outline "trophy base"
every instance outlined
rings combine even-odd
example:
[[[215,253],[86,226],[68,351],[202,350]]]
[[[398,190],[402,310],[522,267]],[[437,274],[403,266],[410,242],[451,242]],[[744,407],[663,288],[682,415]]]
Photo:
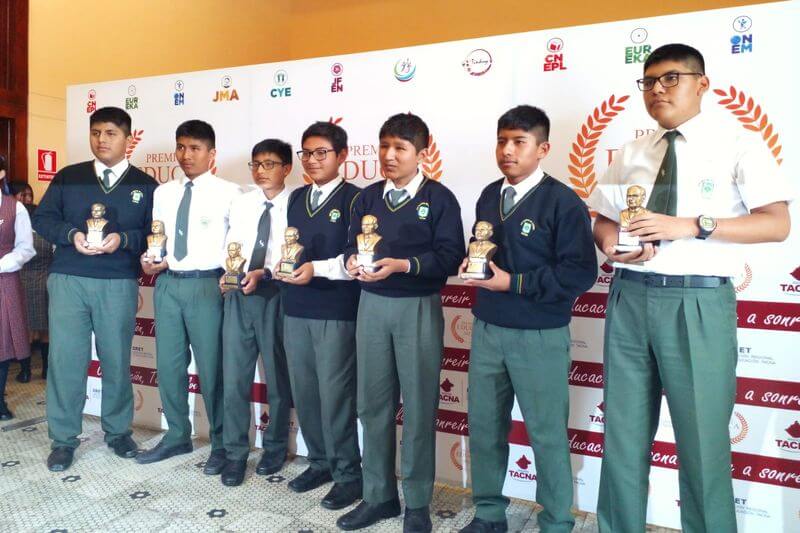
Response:
[[[464,272],[459,275],[460,279],[464,279],[465,280],[470,279],[485,280],[490,278],[492,276],[486,272]]]
[[[356,260],[356,264],[366,272],[369,273],[374,273],[378,271],[379,267],[375,266],[374,262],[376,257],[372,254],[357,254]]]
[[[86,235],[86,242],[88,246],[93,247],[101,247],[104,240],[103,232],[95,230],[89,230]]]
[[[297,264],[294,263],[280,262],[278,266],[277,273],[278,277],[293,277]]]
[[[156,264],[163,262],[163,259],[166,255],[163,249],[159,248],[149,248],[145,255],[145,261],[149,263]]]
[[[242,288],[241,283],[245,276],[244,273],[238,274],[227,274],[227,273],[223,275],[222,287],[227,290],[237,290]]]
[[[618,243],[615,247],[616,252],[631,252],[639,250],[643,247],[638,236],[632,236],[628,231],[620,230],[618,234]]]
[[[640,244],[636,245],[626,244],[617,244],[614,248],[616,252],[624,253],[638,251],[644,247]]]

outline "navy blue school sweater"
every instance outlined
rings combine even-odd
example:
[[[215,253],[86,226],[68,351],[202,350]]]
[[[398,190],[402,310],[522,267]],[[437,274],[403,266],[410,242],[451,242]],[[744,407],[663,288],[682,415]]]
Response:
[[[305,247],[301,262],[330,259],[343,253],[347,240],[353,204],[362,190],[351,184],[343,182],[334,190],[316,210],[311,210],[311,184],[293,191],[288,202],[288,225],[299,229],[300,238],[298,242]],[[309,284],[302,286],[283,284],[283,301],[285,312],[288,316],[313,319],[354,321],[356,317],[360,291],[358,284],[354,281],[332,280],[314,276]]]
[[[139,271],[139,258],[146,246],[146,237],[151,231],[153,194],[157,184],[154,179],[131,164],[111,190],[106,192],[95,172],[93,160],[68,166],[58,172],[49,186],[33,217],[33,227],[37,233],[56,246],[55,255],[49,272],[94,278],[114,279],[121,278],[137,278]],[[72,240],[75,232],[87,232],[86,221],[91,217],[90,208],[93,203],[102,203],[106,208],[107,232],[119,232],[121,239],[120,247],[112,254],[89,256],[81,254],[75,250]]]
[[[364,215],[371,214],[378,218],[377,233],[383,237],[377,247],[377,258],[409,259],[411,266],[410,273],[396,273],[379,282],[360,282],[362,290],[388,297],[423,296],[439,292],[446,282],[448,276],[455,275],[465,255],[464,235],[459,204],[452,192],[440,183],[425,177],[416,194],[396,208],[391,208],[383,194],[385,184],[383,180],[364,189],[354,204],[345,259],[357,253],[356,237],[361,231],[361,220]]]
[[[493,259],[497,266],[511,274],[510,292],[495,292],[478,288],[473,314],[481,320],[497,326],[522,329],[547,329],[565,326],[570,322],[572,307],[576,298],[593,285],[597,270],[596,255],[588,209],[580,198],[569,188],[554,178],[545,174],[541,182],[517,202],[507,217],[502,217],[500,208],[502,179],[493,182],[483,190],[476,206],[476,221],[489,221],[495,229],[491,240],[499,247]]]

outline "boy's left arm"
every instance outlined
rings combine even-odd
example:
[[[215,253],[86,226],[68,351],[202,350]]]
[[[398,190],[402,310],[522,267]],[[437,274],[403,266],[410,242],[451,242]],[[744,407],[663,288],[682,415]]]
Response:
[[[434,235],[431,249],[417,256],[407,258],[410,264],[409,275],[430,278],[440,278],[455,275],[466,254],[464,240],[464,234],[460,208],[457,200],[453,194],[448,191],[449,194],[444,197],[442,209],[438,211],[433,221]]]

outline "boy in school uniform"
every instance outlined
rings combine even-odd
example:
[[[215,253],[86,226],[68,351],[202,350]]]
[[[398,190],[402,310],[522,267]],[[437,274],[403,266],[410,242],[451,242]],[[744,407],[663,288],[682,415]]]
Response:
[[[225,242],[241,244],[241,256],[246,259],[241,289],[225,290],[220,277],[220,287],[224,292],[223,349],[224,410],[223,439],[228,462],[220,479],[226,486],[237,486],[243,482],[249,451],[249,430],[251,419],[251,389],[258,355],[262,354],[267,386],[270,421],[263,435],[262,447],[264,451],[256,469],[257,474],[268,475],[279,471],[286,460],[291,396],[287,362],[282,340],[282,324],[283,318],[279,286],[270,273],[279,261],[286,228],[286,214],[289,195],[284,182],[292,168],[292,153],[290,144],[276,139],[265,139],[253,147],[249,165],[256,188],[236,198],[231,205],[230,228]]]
[[[440,292],[448,277],[456,273],[465,251],[460,207],[453,193],[442,184],[423,175],[418,168],[426,155],[429,133],[427,125],[418,116],[409,113],[392,116],[381,126],[379,158],[385,180],[366,188],[355,202],[345,255],[349,273],[359,280],[361,291],[356,329],[357,359],[357,396],[358,414],[364,428],[363,471],[363,502],[353,510],[339,518],[337,525],[346,531],[367,527],[382,519],[400,515],[395,470],[395,418],[401,393],[403,398],[403,443],[401,471],[405,503],[404,532],[431,531],[429,511],[435,471],[435,425],[438,403],[438,389],[443,343],[443,321]],[[362,231],[362,220],[367,214],[376,217],[379,235],[377,271],[371,273],[359,265],[356,259],[358,234]]]
[[[761,139],[732,123],[720,124],[701,111],[701,101],[710,84],[701,52],[684,44],[668,44],[653,51],[644,64],[643,77],[637,81],[646,109],[659,126],[654,132],[622,146],[591,199],[598,215],[594,230],[597,247],[615,263],[616,273],[609,292],[605,329],[604,364],[605,439],[598,503],[598,524],[601,532],[629,533],[645,530],[650,452],[659,420],[662,392],[666,397],[674,429],[679,462],[681,524],[683,531],[703,532],[737,531],[731,476],[731,452],[728,426],[736,397],[737,328],[735,292],[730,279],[743,261],[740,244],[783,241],[789,233],[790,220],[787,203],[794,196],[791,186]],[[641,249],[626,252],[617,250],[620,221],[624,222],[627,198],[644,192],[646,209],[638,209],[625,229],[642,243]]]
[[[571,310],[576,298],[594,284],[597,267],[588,208],[571,189],[543,171],[540,164],[549,152],[549,120],[543,110],[523,104],[508,111],[498,119],[496,159],[504,178],[494,181],[483,190],[476,206],[476,222],[489,222],[493,227],[493,242],[499,247],[489,265],[492,275],[488,280],[469,279],[464,283],[477,288],[469,372],[469,410],[472,487],[476,513],[472,522],[462,529],[462,533],[507,532],[506,509],[509,501],[502,493],[508,458],[508,439],[515,395],[519,403],[534,453],[537,476],[536,501],[544,507],[537,518],[540,529],[548,533],[571,531],[575,522],[570,510],[572,503],[572,476],[567,429],[569,406],[568,386]],[[468,266],[465,258],[460,273]]]
[[[79,440],[93,332],[102,370],[101,419],[106,441],[118,456],[129,458],[136,456],[138,447],[132,439],[133,393],[130,377],[130,359],[138,297],[138,257],[145,247],[145,239],[150,227],[153,196],[157,183],[151,177],[130,164],[126,158],[126,151],[131,141],[131,118],[124,110],[114,107],[103,107],[90,116],[90,144],[95,160],[64,167],[56,174],[33,217],[33,229],[57,247],[48,279],[49,319],[52,348],[50,352],[47,391],[47,416],[52,448],[47,464],[50,471],[64,471],[71,465]],[[89,245],[87,223],[94,204],[103,204],[105,223],[103,243]]]
[[[222,440],[223,417],[221,332],[222,320],[222,298],[217,283],[221,271],[231,203],[241,192],[239,186],[216,176],[208,170],[215,155],[215,133],[211,125],[199,120],[190,120],[179,125],[176,131],[176,158],[186,176],[161,185],[155,190],[152,219],[162,221],[167,239],[167,254],[160,264],[151,263],[144,254],[141,259],[142,270],[149,275],[159,274],[154,291],[154,304],[156,327],[156,358],[160,397],[169,430],[155,447],[138,455],[136,460],[141,464],[152,463],[192,451],[188,398],[190,347],[197,369],[208,421],[212,450],[204,468],[204,474],[219,475],[225,463],[225,452]]]
[[[298,229],[304,250],[303,263],[291,277],[277,277],[286,283],[283,293],[285,312],[284,336],[298,418],[308,452],[309,467],[287,485],[296,492],[306,492],[333,480],[335,484],[321,502],[322,507],[334,510],[349,506],[362,495],[361,464],[356,422],[356,318],[360,289],[344,268],[343,253],[347,240],[353,205],[361,190],[339,177],[339,168],[348,157],[347,134],[340,126],[327,122],[315,122],[302,134],[302,150],[297,152],[306,173],[314,182],[293,192],[289,202],[288,225]]]

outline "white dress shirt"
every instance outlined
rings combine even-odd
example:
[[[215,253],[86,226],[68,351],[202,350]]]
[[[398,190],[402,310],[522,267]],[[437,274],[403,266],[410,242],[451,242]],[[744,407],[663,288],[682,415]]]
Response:
[[[177,212],[185,191],[185,184],[190,180],[185,177],[179,180],[172,180],[157,187],[154,194],[153,220],[163,221],[167,240],[167,260],[170,270],[181,271],[221,269],[229,225],[231,202],[241,194],[241,187],[207,172],[193,179],[188,225],[187,254],[180,262],[174,257],[175,231]]]
[[[509,182],[508,178],[504,178],[500,193],[502,199],[505,189],[510,188],[514,189],[515,193],[513,198],[514,206],[531,191],[535,186],[539,184],[544,177],[544,172],[541,167],[537,167],[534,172],[517,184],[513,185]]]
[[[121,161],[112,167],[107,166],[98,160],[94,161],[95,172],[101,182],[103,182],[104,172],[105,170],[110,168],[112,172],[109,177],[110,188],[113,188],[115,185],[127,170],[129,166],[128,158],[123,158]]]
[[[291,191],[285,188],[270,201],[260,188],[255,188],[236,198],[231,205],[230,227],[226,240],[226,246],[223,252],[223,262],[227,255],[227,244],[231,242],[241,242],[241,254],[246,260],[244,271],[250,271],[250,261],[256,243],[259,221],[266,208],[264,203],[268,201],[273,204],[270,210],[270,229],[268,238],[264,269],[272,271],[280,260],[281,256],[281,245],[285,243],[284,237],[287,226],[287,215],[288,201]]]
[[[393,181],[385,178],[385,184],[383,194],[385,199],[389,192],[395,190],[405,189],[406,192],[409,198],[413,199],[422,184],[424,180],[424,177],[419,168],[414,178],[404,187],[396,187]]]
[[[794,195],[793,189],[772,155],[760,137],[742,128],[736,123],[720,124],[701,113],[676,128],[679,133],[675,140],[678,191],[676,216],[694,218],[704,215],[716,218],[731,218],[747,215],[752,209],[780,201],[790,201]],[[664,137],[666,130],[659,127],[656,131],[624,145],[616,154],[604,177],[589,199],[591,207],[607,218],[619,222],[621,210],[626,209],[626,195],[629,185],[640,185],[646,190],[645,207],[669,143]],[[734,277],[743,261],[741,244],[716,240],[712,237],[706,240],[687,238],[674,241],[661,241],[657,256],[641,265],[616,263],[615,267],[672,275],[711,275]]]
[[[333,280],[349,280],[353,279],[347,272],[344,262],[343,254],[339,254],[338,256],[326,259],[312,261],[315,277],[322,277]],[[322,191],[318,201],[318,209],[344,181],[340,176],[321,186],[318,186],[316,183],[312,184],[311,193],[311,199],[316,191]]]
[[[21,202],[16,202],[16,213],[14,227],[15,239],[12,251],[0,257],[0,273],[9,273],[19,271],[23,265],[36,255],[33,245],[33,239],[31,223],[27,210]],[[0,205],[5,201],[10,200],[4,195],[0,194]],[[0,225],[7,222],[0,219]]]

